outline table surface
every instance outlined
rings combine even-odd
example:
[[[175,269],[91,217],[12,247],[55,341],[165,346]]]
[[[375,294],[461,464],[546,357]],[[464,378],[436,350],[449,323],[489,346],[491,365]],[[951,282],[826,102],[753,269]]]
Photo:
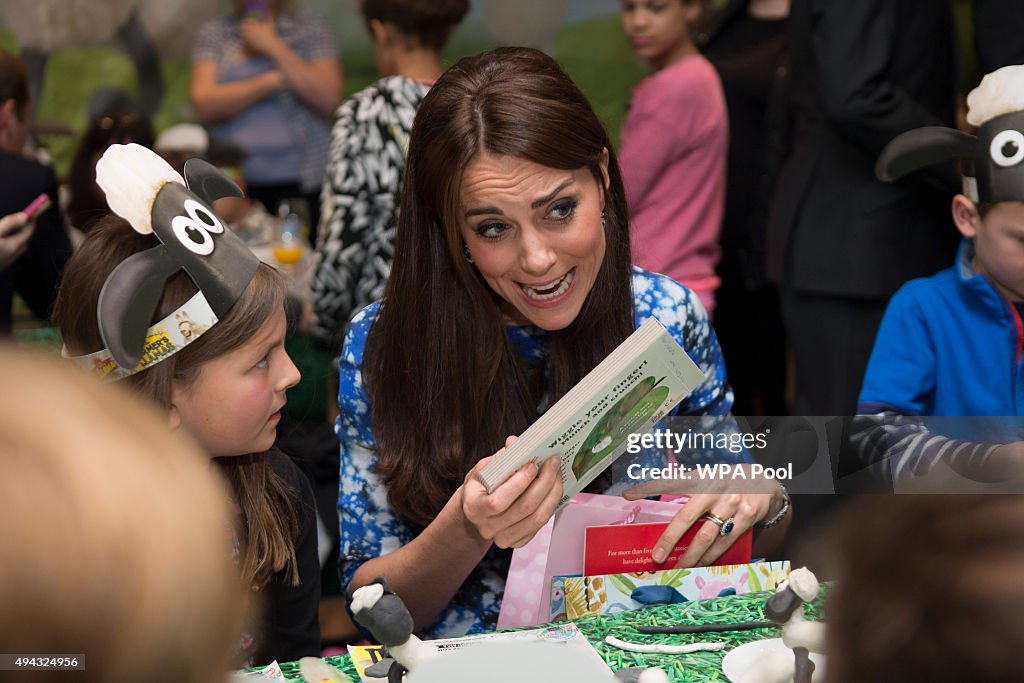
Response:
[[[722,658],[737,646],[757,640],[780,637],[780,628],[768,628],[737,632],[669,635],[643,635],[636,632],[636,626],[663,626],[681,624],[732,623],[765,620],[763,608],[766,600],[773,592],[759,592],[618,613],[613,615],[582,618],[573,621],[613,670],[637,666],[659,666],[667,672],[671,680],[680,683],[698,683],[727,680],[721,669]],[[626,652],[607,645],[603,640],[608,634],[631,642],[685,644],[700,642],[726,642],[726,648],[718,652],[703,652],[677,655],[642,654]],[[355,681],[359,680],[350,658],[346,655],[325,658],[327,662],[343,671]],[[291,681],[302,681],[297,662],[281,664],[284,675]],[[813,604],[804,606],[807,619],[821,619],[823,596]]]

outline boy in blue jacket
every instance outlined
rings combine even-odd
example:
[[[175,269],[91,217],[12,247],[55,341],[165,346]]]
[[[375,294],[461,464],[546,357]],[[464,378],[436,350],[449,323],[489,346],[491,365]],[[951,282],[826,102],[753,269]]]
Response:
[[[1010,66],[987,75],[968,97],[968,121],[979,128],[977,137],[939,126],[908,131],[891,141],[879,158],[877,173],[882,180],[893,180],[927,165],[960,157],[965,190],[952,201],[952,218],[963,239],[953,266],[932,276],[907,282],[891,299],[878,333],[859,398],[858,413],[877,418],[866,423],[883,429],[861,430],[862,457],[896,480],[908,473],[923,474],[941,461],[973,479],[1004,479],[1009,467],[1024,459],[1024,420],[975,416],[1024,416],[1024,220],[1024,66]],[[973,416],[970,420],[942,420],[926,420],[921,416]]]

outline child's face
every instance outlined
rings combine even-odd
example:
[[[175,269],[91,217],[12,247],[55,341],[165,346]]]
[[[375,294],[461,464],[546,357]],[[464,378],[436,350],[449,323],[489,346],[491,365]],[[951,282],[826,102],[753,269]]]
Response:
[[[188,385],[175,384],[172,393],[171,424],[184,426],[212,457],[264,452],[272,446],[276,437],[276,427],[281,417],[280,410],[286,403],[285,391],[299,382],[300,374],[284,349],[286,321],[283,311],[279,311],[267,321],[257,334],[242,346],[203,365],[196,380]]]
[[[648,62],[653,69],[657,70],[675,62],[686,54],[691,44],[689,36],[689,26],[699,12],[699,3],[688,0],[621,0],[621,18],[624,30],[636,55]]]
[[[996,203],[992,205],[984,218],[980,219],[973,238],[976,255],[974,265],[976,270],[987,278],[1001,293],[1012,301],[1024,301],[1024,201]]]

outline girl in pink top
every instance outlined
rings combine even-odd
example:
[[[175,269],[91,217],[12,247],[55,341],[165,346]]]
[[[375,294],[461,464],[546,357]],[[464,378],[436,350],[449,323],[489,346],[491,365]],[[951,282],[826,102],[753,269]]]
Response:
[[[700,12],[700,0],[622,0],[621,16],[624,29],[637,56],[646,62],[652,73],[635,88],[631,107],[622,131],[620,163],[630,209],[634,262],[642,268],[668,275],[694,290],[709,311],[713,310],[715,290],[720,283],[714,271],[719,259],[718,240],[724,206],[728,134],[727,113],[722,87],[715,69],[698,51],[690,39],[690,26]]]

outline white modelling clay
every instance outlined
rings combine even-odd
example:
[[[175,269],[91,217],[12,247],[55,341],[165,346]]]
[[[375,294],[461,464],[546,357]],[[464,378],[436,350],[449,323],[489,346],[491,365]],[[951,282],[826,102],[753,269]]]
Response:
[[[697,643],[682,645],[633,643],[621,640],[613,636],[607,636],[604,641],[614,647],[628,651],[642,653],[675,654],[682,654],[706,651],[719,651],[727,645],[723,642]]]

